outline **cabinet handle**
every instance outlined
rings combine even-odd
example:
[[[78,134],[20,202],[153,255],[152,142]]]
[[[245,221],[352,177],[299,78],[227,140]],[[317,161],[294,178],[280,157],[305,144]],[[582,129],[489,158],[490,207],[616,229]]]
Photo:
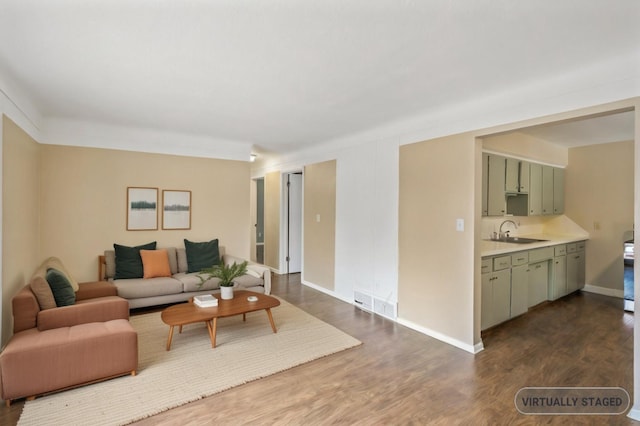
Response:
[[[539,269],[541,268],[541,265],[535,265],[537,266],[534,268]]]

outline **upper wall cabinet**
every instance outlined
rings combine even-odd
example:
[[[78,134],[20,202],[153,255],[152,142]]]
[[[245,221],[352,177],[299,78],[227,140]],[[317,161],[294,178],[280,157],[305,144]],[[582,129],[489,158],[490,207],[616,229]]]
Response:
[[[488,216],[501,216],[505,215],[506,211],[505,186],[506,170],[506,158],[504,157],[493,155],[488,155],[488,182],[486,182],[487,190],[487,194]]]
[[[529,162],[487,153],[483,153],[482,162],[482,216],[503,216],[507,214],[518,216],[555,215],[564,213],[564,169]]]
[[[527,193],[529,189],[529,184],[530,180],[529,173],[529,163],[511,158],[506,158],[505,177],[505,193]]]
[[[564,169],[558,168],[553,168],[553,180],[554,184],[553,193],[554,194],[553,201],[553,214],[557,215],[565,213],[564,212]]]

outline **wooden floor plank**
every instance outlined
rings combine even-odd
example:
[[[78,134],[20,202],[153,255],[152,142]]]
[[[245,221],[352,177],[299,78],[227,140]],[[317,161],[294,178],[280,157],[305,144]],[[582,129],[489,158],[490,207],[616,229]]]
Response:
[[[483,335],[485,350],[473,355],[302,285],[299,274],[274,276],[272,293],[361,340],[362,345],[229,390],[140,421],[136,425],[279,424],[551,424],[639,424],[624,416],[524,416],[514,408],[514,395],[524,386],[620,386],[633,393],[633,314],[622,311],[622,300],[588,293],[578,293],[539,307],[518,318],[490,330]],[[16,424],[23,403],[19,401],[0,411],[4,424]],[[272,312],[277,322],[277,308]]]

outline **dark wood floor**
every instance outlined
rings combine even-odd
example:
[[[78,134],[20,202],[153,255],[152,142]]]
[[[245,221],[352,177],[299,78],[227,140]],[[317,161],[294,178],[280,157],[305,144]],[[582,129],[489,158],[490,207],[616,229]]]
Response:
[[[483,335],[485,350],[475,356],[301,285],[299,275],[274,276],[273,292],[304,310],[361,340],[363,345],[232,389],[141,421],[136,425],[279,424],[444,424],[639,424],[624,416],[526,416],[518,413],[514,405],[514,395],[524,386],[620,386],[633,393],[633,314],[622,311],[622,300],[586,293],[578,293],[534,309],[522,316],[489,331]],[[23,404],[19,402],[0,410],[3,424],[15,424]]]

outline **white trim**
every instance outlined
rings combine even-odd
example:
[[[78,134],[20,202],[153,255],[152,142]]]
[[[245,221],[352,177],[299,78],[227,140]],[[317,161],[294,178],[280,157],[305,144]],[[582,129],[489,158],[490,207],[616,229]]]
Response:
[[[562,165],[551,163],[549,163],[529,158],[521,156],[510,154],[512,153],[505,153],[488,149],[482,149],[482,153],[497,155],[503,157],[510,158],[537,164],[549,166],[559,168],[565,169],[567,165]],[[479,139],[483,139],[480,136]]]
[[[608,288],[591,285],[585,285],[582,290],[591,293],[614,297],[624,299],[624,291],[622,290]]]
[[[338,299],[347,303],[355,306],[353,301],[354,300],[345,298],[331,290],[325,288],[309,282],[307,281],[302,279],[300,283],[311,288]]]
[[[397,318],[396,322],[421,333],[456,347],[470,353],[475,354],[484,349],[482,342],[474,345],[473,346],[441,333],[419,325],[410,321],[401,318]]]

